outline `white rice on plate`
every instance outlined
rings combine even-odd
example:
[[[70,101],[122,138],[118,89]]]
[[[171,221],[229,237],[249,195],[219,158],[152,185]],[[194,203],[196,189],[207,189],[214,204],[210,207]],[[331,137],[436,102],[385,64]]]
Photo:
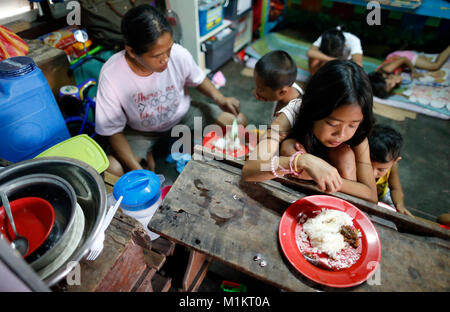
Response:
[[[347,214],[341,211],[330,209],[322,209],[322,212],[313,218],[308,218],[308,220],[303,223],[303,230],[308,236],[311,246],[317,249],[318,252],[323,252],[329,255],[330,257],[335,258],[340,251],[348,246],[344,239],[343,235],[340,232],[342,226],[353,226],[352,218]]]

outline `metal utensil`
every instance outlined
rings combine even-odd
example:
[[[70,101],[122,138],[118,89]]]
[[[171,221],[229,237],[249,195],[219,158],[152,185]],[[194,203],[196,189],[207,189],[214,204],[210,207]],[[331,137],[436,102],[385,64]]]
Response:
[[[24,237],[19,235],[17,232],[13,218],[10,206],[9,201],[4,191],[0,191],[0,196],[5,210],[15,235],[15,237],[12,242],[11,245],[14,249],[18,250],[21,255],[23,256],[27,254],[29,246],[28,240]]]

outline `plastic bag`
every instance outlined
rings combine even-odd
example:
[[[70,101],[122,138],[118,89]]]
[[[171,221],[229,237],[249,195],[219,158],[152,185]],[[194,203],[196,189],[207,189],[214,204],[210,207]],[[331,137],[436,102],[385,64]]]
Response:
[[[5,27],[0,24],[0,61],[11,57],[18,56],[24,56],[28,54],[29,48],[26,42],[14,33]]]

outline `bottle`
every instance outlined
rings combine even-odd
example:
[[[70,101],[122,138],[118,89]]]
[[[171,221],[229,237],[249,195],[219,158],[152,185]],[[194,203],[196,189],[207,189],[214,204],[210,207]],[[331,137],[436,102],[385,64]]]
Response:
[[[3,60],[0,64],[0,132],[2,139],[0,146],[0,157],[9,161],[14,162],[30,159],[56,144],[70,138],[70,134],[51,90],[46,79],[41,70],[37,67],[32,58],[24,56],[19,56]]]
[[[161,185],[164,181],[164,177],[161,175],[157,175],[153,172],[148,170],[135,170],[125,174],[119,178],[113,189],[113,195],[116,200],[123,196],[120,206],[124,214],[134,218],[141,223],[149,235],[152,241],[159,237],[159,235],[149,230],[147,226],[154,214],[161,204],[162,200],[161,195]]]

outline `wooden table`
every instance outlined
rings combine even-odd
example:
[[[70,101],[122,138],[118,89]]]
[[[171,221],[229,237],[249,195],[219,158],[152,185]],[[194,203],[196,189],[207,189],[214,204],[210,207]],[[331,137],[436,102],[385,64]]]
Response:
[[[190,260],[183,284],[183,291],[195,291],[199,286],[211,261],[218,260],[242,272],[282,289],[290,291],[299,291],[336,290],[310,281],[294,269],[285,257],[278,242],[278,227],[281,216],[290,204],[305,196],[315,194],[312,187],[297,190],[274,181],[258,183],[242,182],[240,168],[215,160],[209,161],[192,159],[186,166],[148,225],[149,229],[191,249]],[[380,268],[373,279],[358,286],[344,289],[354,291],[450,291],[450,255],[448,234],[423,222],[413,220],[409,217],[384,211],[377,206],[342,194],[337,195],[349,199],[361,209],[367,209],[385,218],[369,215],[378,231],[382,246],[382,258]],[[428,237],[398,232],[393,222],[406,228],[411,223],[409,228],[425,232],[429,231],[442,237]],[[252,258],[260,253],[267,262],[267,266],[262,267]]]

